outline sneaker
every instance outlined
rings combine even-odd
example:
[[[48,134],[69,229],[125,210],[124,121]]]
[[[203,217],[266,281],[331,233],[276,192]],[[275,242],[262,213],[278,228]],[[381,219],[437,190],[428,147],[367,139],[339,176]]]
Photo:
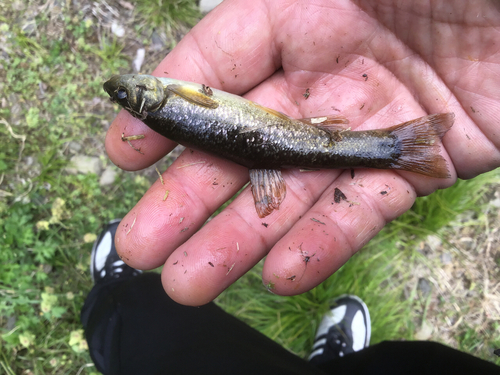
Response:
[[[360,350],[369,346],[371,331],[371,323],[368,309],[364,302],[357,296],[349,295],[342,295],[334,301],[334,306],[329,312],[325,314],[318,328],[313,347],[309,359],[310,363],[314,365],[319,365],[329,361]]]
[[[114,241],[115,234],[121,219],[117,219],[108,223],[92,247],[90,270],[94,284],[104,282],[112,279],[123,278],[127,278],[139,275],[142,271],[133,268],[125,264],[117,254]]]

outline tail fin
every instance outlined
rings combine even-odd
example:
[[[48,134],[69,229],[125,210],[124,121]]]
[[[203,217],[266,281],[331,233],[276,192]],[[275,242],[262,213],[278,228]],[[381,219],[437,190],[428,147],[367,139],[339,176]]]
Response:
[[[400,141],[401,149],[401,154],[392,168],[419,173],[427,176],[439,178],[446,178],[450,177],[449,171],[446,162],[443,157],[439,154],[440,150],[441,139],[444,135],[451,127],[454,121],[454,113],[443,113],[430,115],[406,122],[388,129],[393,135],[397,136]]]

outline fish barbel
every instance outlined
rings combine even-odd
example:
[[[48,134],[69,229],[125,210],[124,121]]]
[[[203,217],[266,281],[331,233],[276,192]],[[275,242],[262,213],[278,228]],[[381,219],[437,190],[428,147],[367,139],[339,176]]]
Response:
[[[146,75],[130,74],[112,77],[103,86],[113,102],[117,103],[156,132],[187,147],[210,153],[227,159],[249,168],[251,187],[257,212],[261,218],[278,209],[286,194],[286,188],[280,168],[295,167],[314,169],[329,168],[352,168],[359,167],[403,170],[439,178],[450,177],[446,162],[440,154],[440,140],[453,124],[454,113],[433,114],[384,129],[361,131],[350,131],[341,127],[349,122],[342,116],[328,116],[300,119],[293,119],[281,113],[235,95],[200,84]]]

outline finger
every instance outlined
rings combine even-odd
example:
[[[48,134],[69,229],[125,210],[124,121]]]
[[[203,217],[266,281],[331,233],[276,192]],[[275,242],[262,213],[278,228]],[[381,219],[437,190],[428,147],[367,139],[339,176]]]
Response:
[[[282,295],[293,295],[302,293],[315,287],[332,274],[382,229],[386,223],[392,220],[410,208],[416,197],[415,191],[405,179],[390,171],[356,170],[354,179],[345,171],[322,195],[316,203],[273,248],[266,258],[263,271],[263,281],[275,293]]]
[[[281,60],[278,49],[272,47],[274,34],[269,17],[270,10],[264,1],[226,1],[203,18],[181,41],[165,58],[152,73],[158,76],[167,76],[178,79],[203,83],[219,89],[241,95],[274,73],[280,66]]]
[[[163,264],[171,252],[183,243],[199,229],[216,209],[238,192],[248,180],[248,173],[246,169],[235,164],[197,151],[186,149],[179,157],[162,175],[162,179],[158,179],[131,211],[123,218],[115,238],[117,251],[127,264],[138,269],[153,269]]]
[[[107,153],[112,162],[119,167],[125,170],[134,171],[142,169],[154,163],[170,152],[177,144],[160,135],[152,130],[141,121],[133,117],[123,109],[113,122],[107,132],[105,141],[105,145]],[[143,139],[137,139],[127,141],[123,138],[132,136],[143,136]]]
[[[221,213],[209,222],[192,237],[178,248],[168,257],[162,272],[162,280],[164,288],[171,298],[182,304],[195,306],[208,303],[262,259],[270,248],[281,238],[308,209],[340,172],[336,171],[323,171],[302,173],[297,170],[287,170],[284,174],[287,186],[287,196],[280,209],[264,219],[260,219],[256,214],[252,195],[248,188],[244,191]]]

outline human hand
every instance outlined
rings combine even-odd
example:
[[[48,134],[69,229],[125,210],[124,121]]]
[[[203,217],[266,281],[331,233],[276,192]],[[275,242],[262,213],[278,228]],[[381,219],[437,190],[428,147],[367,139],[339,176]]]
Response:
[[[494,1],[476,1],[473,7],[469,1],[406,2],[386,1],[258,1],[228,0],[206,16],[160,64],[152,74],[201,83],[240,95],[295,118],[342,114],[350,120],[350,127],[357,130],[387,127],[428,114],[455,112],[455,124],[445,137],[442,155],[449,164],[451,179],[435,179],[407,172],[358,169],[352,179],[350,171],[330,170],[302,173],[298,169],[284,170],[283,175],[287,185],[287,196],[279,209],[264,219],[258,219],[249,186],[220,214],[203,226],[209,216],[248,182],[248,169],[189,148],[163,173],[164,185],[158,180],[123,220],[116,236],[117,251],[130,266],[141,269],[150,269],[165,264],[162,275],[164,289],[175,300],[186,305],[200,305],[210,301],[267,255],[262,280],[276,294],[293,295],[310,290],[332,274],[389,222],[410,208],[416,197],[453,185],[456,177],[469,178],[500,166],[500,45],[499,40],[500,8]],[[111,160],[123,169],[136,170],[150,166],[176,146],[122,110],[108,131],[105,145]],[[144,154],[140,154],[120,139],[122,135],[144,134],[146,138],[133,142]],[[334,202],[335,188],[342,190],[348,201]],[[163,200],[166,189],[170,194]],[[307,88],[311,96],[305,98]]]

